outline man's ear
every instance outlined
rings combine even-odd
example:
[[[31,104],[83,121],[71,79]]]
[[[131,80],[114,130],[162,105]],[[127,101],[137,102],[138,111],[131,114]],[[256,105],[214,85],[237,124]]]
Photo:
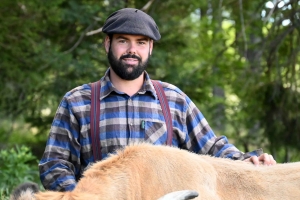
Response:
[[[152,55],[153,45],[154,42],[152,41],[154,40],[150,40],[149,47],[149,54]]]
[[[108,36],[106,36],[104,44],[106,53],[108,53],[110,48],[110,37]]]

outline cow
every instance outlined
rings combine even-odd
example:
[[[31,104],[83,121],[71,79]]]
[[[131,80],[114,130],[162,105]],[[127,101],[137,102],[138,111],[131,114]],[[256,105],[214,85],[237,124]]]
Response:
[[[300,199],[300,162],[280,164],[269,166],[256,166],[243,161],[235,161],[224,158],[218,158],[207,155],[199,155],[182,149],[162,145],[160,146],[143,143],[139,144],[130,145],[105,159],[94,164],[85,172],[73,191],[61,192],[51,191],[39,192],[34,195],[34,200],[68,200],[91,199],[105,200],[126,199],[130,200],[139,199],[158,199],[167,194],[172,192],[184,190],[191,190],[193,194],[198,193],[196,199],[215,200],[235,200],[240,199],[255,200],[259,199],[264,200]]]

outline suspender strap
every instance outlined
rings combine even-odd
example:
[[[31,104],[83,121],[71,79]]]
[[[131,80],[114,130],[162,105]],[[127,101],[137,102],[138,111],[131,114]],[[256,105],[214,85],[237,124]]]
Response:
[[[91,83],[91,100],[90,119],[90,125],[91,137],[92,143],[91,143],[93,151],[94,160],[95,162],[99,160],[101,160],[102,155],[101,154],[101,147],[99,130],[100,112],[100,91],[101,85],[100,81],[96,81],[98,82]]]
[[[152,80],[152,82],[156,91],[158,98],[160,101],[160,103],[165,120],[167,128],[167,140],[166,144],[170,146],[172,145],[173,130],[172,119],[171,117],[169,105],[164,91],[162,86],[160,82],[155,80]]]
[[[90,120],[90,126],[92,145],[94,160],[94,162],[101,160],[102,155],[101,154],[100,132],[99,132],[100,110],[100,92],[101,86],[100,81],[96,81],[98,82],[91,83],[91,99]],[[165,93],[161,84],[159,81],[152,80],[152,82],[156,91],[162,110],[165,120],[167,128],[167,139],[166,144],[170,146],[172,145],[173,129],[172,120],[168,102]]]

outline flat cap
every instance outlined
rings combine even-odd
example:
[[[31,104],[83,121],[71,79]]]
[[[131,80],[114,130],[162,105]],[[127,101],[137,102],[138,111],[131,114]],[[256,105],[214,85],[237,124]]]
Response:
[[[156,41],[160,39],[161,37],[157,26],[153,18],[144,12],[140,10],[132,8],[124,8],[113,13],[107,18],[105,23],[101,31],[107,34],[112,34],[116,33],[123,34],[142,35],[147,36],[152,39]]]

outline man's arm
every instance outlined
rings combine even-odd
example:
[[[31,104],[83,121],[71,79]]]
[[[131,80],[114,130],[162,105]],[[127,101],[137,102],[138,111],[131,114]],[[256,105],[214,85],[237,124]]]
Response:
[[[271,155],[264,153],[261,149],[246,153],[240,151],[232,144],[230,144],[225,136],[217,137],[200,111],[188,97],[186,96],[189,108],[187,109],[186,116],[186,120],[188,133],[190,138],[191,150],[197,153],[204,154],[208,154],[213,156],[220,157],[228,158],[236,160],[243,160],[251,162],[257,165],[261,162],[267,165],[276,164],[276,162]]]
[[[74,115],[73,114],[71,105],[68,101],[66,95],[61,102],[58,108],[52,124],[50,132],[42,159],[40,161],[39,166],[40,178],[44,188],[48,190],[65,191],[73,190],[76,184],[76,175],[79,171],[78,166],[80,166],[80,144],[76,141],[79,134],[79,126]]]
[[[239,151],[238,152],[234,152],[232,157],[230,157],[231,159],[238,160],[242,160],[247,162],[251,162],[255,165],[257,166],[261,164],[268,165],[272,165],[276,164],[276,162],[273,157],[273,156],[266,153],[265,152],[264,154],[262,149],[258,149],[251,152],[244,153]],[[218,140],[221,138],[223,141],[225,136],[221,136],[221,137],[217,138],[215,142],[215,143],[211,149],[213,152],[214,147],[217,146]],[[224,146],[224,142],[221,142],[221,144],[219,144],[219,148],[222,148],[223,144]],[[225,139],[226,141],[225,143],[228,143],[227,139]],[[210,152],[207,154],[211,154]]]

